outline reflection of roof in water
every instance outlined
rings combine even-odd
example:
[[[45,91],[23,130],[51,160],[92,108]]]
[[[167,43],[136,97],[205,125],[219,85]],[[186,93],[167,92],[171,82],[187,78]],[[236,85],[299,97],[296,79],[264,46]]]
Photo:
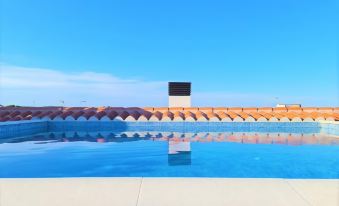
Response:
[[[36,143],[70,142],[79,141],[98,142],[102,143],[107,142],[115,142],[142,141],[140,140],[159,141],[184,142],[230,142],[248,144],[276,144],[299,145],[311,144],[332,145],[339,145],[339,136],[331,136],[319,133],[304,134],[282,133],[255,133],[251,132],[247,133],[242,132],[226,133],[211,132],[209,133],[190,133],[187,135],[184,133],[172,133],[168,132],[164,133],[158,132],[142,132],[106,133],[104,135],[100,133],[72,132],[52,132],[32,136],[5,140],[5,139],[0,142],[14,143],[28,141],[36,141]]]
[[[268,107],[254,108],[247,108],[235,107],[231,108],[223,107],[200,107],[184,108],[180,107],[172,108],[163,107],[153,108],[146,108],[130,107],[126,108],[120,107],[0,107],[0,121],[14,121],[35,119],[58,120],[109,120],[132,121],[226,121],[224,122],[233,121],[245,121],[249,122],[256,121],[262,122],[269,121],[280,121],[284,122],[293,121],[317,121],[322,120],[339,121],[339,107],[313,107],[295,108],[291,107],[275,108]]]

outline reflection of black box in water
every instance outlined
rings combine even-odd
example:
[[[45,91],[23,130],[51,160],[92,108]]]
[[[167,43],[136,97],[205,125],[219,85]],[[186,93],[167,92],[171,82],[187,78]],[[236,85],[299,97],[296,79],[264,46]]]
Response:
[[[174,154],[168,154],[168,165],[171,166],[187,165],[191,165],[191,152],[189,151],[184,151]]]

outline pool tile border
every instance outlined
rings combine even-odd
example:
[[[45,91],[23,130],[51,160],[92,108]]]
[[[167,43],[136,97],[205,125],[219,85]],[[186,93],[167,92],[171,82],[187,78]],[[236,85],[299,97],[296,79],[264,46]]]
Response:
[[[243,131],[248,132],[272,132],[293,133],[299,131],[306,133],[317,133],[319,132],[339,136],[339,122],[333,122],[324,121],[320,122],[184,122],[144,122],[112,121],[64,121],[29,120],[25,121],[0,122],[0,138],[8,138],[17,136],[21,136],[52,131],[96,131],[100,130],[107,131],[162,131],[185,132],[207,132],[211,131],[216,132],[231,132],[229,131],[239,132]]]

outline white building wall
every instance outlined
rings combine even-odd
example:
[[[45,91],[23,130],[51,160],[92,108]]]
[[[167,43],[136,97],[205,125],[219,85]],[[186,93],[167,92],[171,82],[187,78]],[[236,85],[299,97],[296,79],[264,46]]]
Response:
[[[169,107],[191,107],[191,96],[169,96]]]

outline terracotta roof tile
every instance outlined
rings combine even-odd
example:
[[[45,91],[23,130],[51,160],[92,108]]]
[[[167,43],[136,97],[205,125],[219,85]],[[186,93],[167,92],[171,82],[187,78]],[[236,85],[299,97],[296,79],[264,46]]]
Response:
[[[154,108],[154,111],[164,112],[169,111],[169,108],[167,107],[156,107],[158,108]]]
[[[162,120],[173,120],[174,116],[175,115],[171,112],[167,111],[163,113]]]
[[[67,116],[71,116],[73,113],[73,111],[69,110],[70,111],[65,111],[59,116],[63,119],[65,119]]]
[[[249,115],[251,116],[256,120],[260,118],[261,117],[262,117],[264,116],[257,112],[250,112]]]
[[[199,111],[195,113],[196,120],[200,120],[198,119],[203,120],[208,120],[209,119],[206,113]]]
[[[219,117],[216,113],[212,112],[206,112],[208,113],[204,113],[206,114],[208,119],[214,118],[214,117],[219,119]]]
[[[276,107],[278,108],[273,108],[273,112],[287,112],[288,111],[287,108],[283,107]]]
[[[227,112],[228,108],[226,107],[215,107],[214,109],[213,107],[213,111],[217,113],[221,111],[223,112]]]
[[[158,111],[157,111],[153,113],[152,114],[150,118],[150,120],[156,120],[160,121],[162,119],[163,115],[164,114]]]
[[[305,108],[300,108],[305,112],[314,112],[318,111],[318,108],[316,107],[303,107]]]
[[[102,117],[106,115],[106,112],[103,110],[99,111],[95,114],[95,116],[96,118],[100,120]]]
[[[268,119],[272,117],[273,116],[272,113],[270,113],[261,111],[257,113],[259,113],[259,114]]]
[[[35,117],[36,117],[42,113],[42,111],[34,111],[33,109],[32,116]]]
[[[258,108],[258,112],[272,112],[273,110],[273,108],[269,107],[260,107],[262,108]]]
[[[0,117],[4,117],[9,115],[11,113],[8,111],[1,111],[0,113]]]
[[[57,111],[53,112],[53,113],[49,115],[50,119],[53,119],[58,116],[62,114],[62,111]]]
[[[24,119],[39,118],[46,118],[62,120],[64,119],[71,120],[84,119],[99,120],[103,118],[106,120],[112,120],[119,117],[121,120],[134,121],[171,121],[176,117],[175,121],[231,121],[295,121],[317,121],[322,120],[335,121],[339,120],[338,108],[287,108],[230,108],[228,109],[224,107],[214,108],[209,107],[199,108],[184,108],[180,107],[176,108],[148,108],[130,107],[126,108],[118,107],[102,107],[98,108],[90,107],[68,107],[64,108],[58,107],[44,107],[32,108],[28,107],[22,108],[11,108],[6,110],[2,107],[0,111],[0,121],[16,121]]]
[[[117,112],[113,110],[114,111],[111,111],[106,115],[112,120],[119,115],[118,114]]]
[[[247,113],[243,112],[238,112],[237,115],[239,116],[243,119],[245,119],[249,117],[249,115]]]
[[[199,107],[199,109],[198,107],[199,111],[206,113],[209,112],[213,112],[214,108],[212,107]]]
[[[238,114],[233,111],[227,111],[226,113],[232,120],[239,116]]]
[[[154,111],[154,107],[146,107],[142,108],[143,110],[153,112]]]
[[[20,112],[16,110],[17,111],[11,112],[9,116],[11,117],[15,117],[19,115],[20,113]]]
[[[122,118],[124,121],[129,115],[130,114],[126,111],[122,111],[118,116]]]
[[[302,108],[298,107],[287,107],[287,111],[290,112],[301,112],[304,110]]]
[[[184,111],[196,112],[200,110],[199,109],[198,107],[190,107],[188,108],[183,108]]]
[[[37,114],[37,117],[40,118],[46,117],[53,113],[52,111],[42,111],[41,113]]]
[[[178,111],[182,111],[185,109],[182,107],[171,107],[170,106],[169,111],[173,112]]]
[[[197,120],[195,115],[196,114],[189,112],[184,114],[185,116],[184,120],[187,121],[196,121]]]
[[[86,112],[82,111],[76,111],[78,112],[74,112],[73,111],[72,116],[74,119],[77,119]]]
[[[4,116],[0,117],[0,121],[5,121],[3,122],[8,121],[11,120],[9,119],[11,118],[7,115],[8,116]]]
[[[252,112],[257,112],[258,110],[259,109],[254,107],[252,108],[243,108],[243,112],[247,112],[245,113]]]
[[[180,119],[184,120],[185,119],[185,115],[181,112],[179,111],[175,111],[174,114],[174,119],[172,120],[177,119],[179,120]]]
[[[220,119],[224,119],[228,118],[231,119],[231,116],[225,112],[224,111],[220,111],[216,113],[218,114],[216,115],[218,115]]]
[[[317,109],[319,110],[317,111],[322,112],[333,112],[334,110],[334,108],[332,107],[322,107]]]
[[[84,113],[86,114],[82,115],[85,119],[89,119],[90,118],[93,116],[95,116],[96,112],[92,110],[90,110],[88,111]]]
[[[243,108],[241,107],[231,107],[226,110],[228,111],[239,112],[243,111]]]

